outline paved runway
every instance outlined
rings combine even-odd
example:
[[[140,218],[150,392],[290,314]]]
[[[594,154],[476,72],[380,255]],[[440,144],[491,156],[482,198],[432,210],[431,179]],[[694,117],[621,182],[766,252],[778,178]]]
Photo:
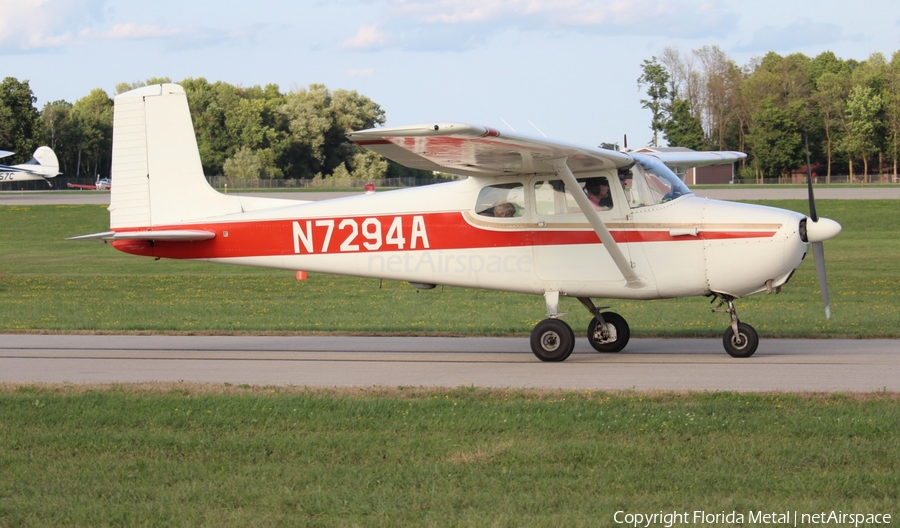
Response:
[[[219,384],[338,386],[475,386],[486,387],[590,389],[785,391],[900,391],[900,340],[793,340],[763,339],[758,352],[750,359],[733,359],[724,352],[719,339],[633,339],[624,353],[596,354],[582,339],[567,362],[556,364],[541,363],[531,354],[527,338],[325,337],[0,335],[0,381],[15,382],[127,383],[156,381],[169,382],[185,381]]]

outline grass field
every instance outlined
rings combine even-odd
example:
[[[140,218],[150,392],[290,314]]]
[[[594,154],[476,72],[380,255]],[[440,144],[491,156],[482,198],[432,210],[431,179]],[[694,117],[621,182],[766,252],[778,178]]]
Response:
[[[331,390],[174,386],[50,387],[0,385],[0,526],[614,526],[614,512],[647,513],[700,510],[709,512],[847,512],[898,514],[897,491],[900,487],[900,443],[897,438],[900,401],[896,394],[842,395],[639,394],[594,392],[400,389]]]
[[[307,281],[297,282],[292,272],[144,258],[121,254],[107,245],[93,242],[67,242],[64,237],[107,230],[109,217],[104,205],[70,206],[0,206],[0,332],[71,332],[266,333],[289,334],[307,333],[465,335],[527,335],[544,314],[544,301],[536,296],[450,287],[418,292],[406,283],[314,274]],[[834,317],[826,322],[811,258],[801,267],[780,295],[756,296],[737,302],[741,319],[755,326],[763,337],[899,337],[900,315],[900,202],[893,200],[820,200],[819,214],[838,220],[845,228],[839,237],[825,243]],[[728,321],[724,314],[712,314],[706,298],[654,301],[610,301],[612,308],[628,319],[634,336],[720,336]],[[575,299],[562,299],[561,310],[580,336],[590,317]],[[805,201],[757,202],[804,211]]]

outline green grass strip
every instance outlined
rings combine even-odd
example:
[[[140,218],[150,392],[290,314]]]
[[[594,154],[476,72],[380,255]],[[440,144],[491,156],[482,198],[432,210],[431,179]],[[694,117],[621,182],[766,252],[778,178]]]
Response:
[[[900,408],[897,393],[864,395],[590,392],[407,388],[342,390],[183,385],[56,386],[0,385],[0,526],[612,526],[615,511],[647,513],[702,510],[711,513],[764,511],[900,513],[895,493],[900,487],[900,447],[897,418]]]

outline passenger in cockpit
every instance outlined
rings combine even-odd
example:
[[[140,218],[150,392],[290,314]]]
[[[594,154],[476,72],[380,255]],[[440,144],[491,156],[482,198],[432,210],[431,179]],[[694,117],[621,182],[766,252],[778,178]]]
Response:
[[[493,211],[493,216],[498,217],[506,218],[515,216],[516,212],[516,208],[512,203],[508,202],[503,202],[494,206]]]

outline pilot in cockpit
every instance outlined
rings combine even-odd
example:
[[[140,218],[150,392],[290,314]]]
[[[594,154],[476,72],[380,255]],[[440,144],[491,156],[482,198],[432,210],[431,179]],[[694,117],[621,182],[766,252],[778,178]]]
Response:
[[[612,209],[613,203],[610,192],[610,187],[607,179],[602,177],[587,179],[584,190],[591,203],[595,210],[604,211]]]

